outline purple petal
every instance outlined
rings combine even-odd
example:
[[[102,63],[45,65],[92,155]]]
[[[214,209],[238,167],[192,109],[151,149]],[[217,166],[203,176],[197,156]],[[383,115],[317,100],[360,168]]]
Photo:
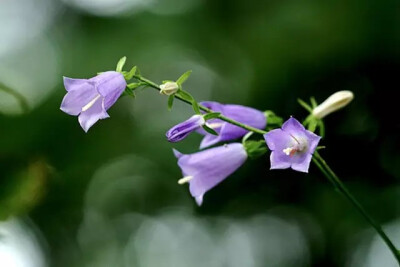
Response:
[[[88,81],[87,79],[75,79],[67,77],[63,77],[64,86],[66,90],[67,91],[68,91],[81,88],[81,86],[85,86],[84,85],[89,82]]]
[[[288,156],[282,152],[278,151],[272,151],[270,157],[270,161],[271,165],[270,169],[286,169],[291,167],[291,163],[287,158]]]
[[[185,154],[183,154],[177,150],[175,149],[173,149],[174,156],[178,159],[184,155]]]
[[[95,88],[95,86],[87,82],[85,82],[76,87],[72,86],[70,87],[68,92],[63,99],[60,109],[64,112],[71,115],[77,115],[81,113],[83,107],[89,103],[98,96],[98,92]]]
[[[238,143],[234,143],[214,148],[188,155],[184,155],[179,158],[178,163],[182,171],[184,176],[193,176],[193,178],[190,182],[190,191],[193,197],[195,197],[198,204],[201,204],[203,195],[209,190],[217,185],[240,167],[244,163],[247,158],[246,152],[242,144]]]
[[[206,135],[205,135],[200,144],[200,149],[204,149],[205,148],[213,145],[221,141],[218,139],[220,138],[219,136],[211,135],[212,134],[208,134]]]
[[[299,159],[298,158],[297,162],[292,163],[291,168],[294,170],[302,172],[308,173],[309,166],[312,158],[312,154],[307,153],[301,157],[301,160]]]
[[[91,79],[90,80],[96,83],[97,89],[100,94],[104,97],[104,106],[107,111],[118,99],[124,91],[127,85],[123,75],[121,73],[113,71],[108,71],[101,74]]]
[[[222,114],[225,105],[221,104],[217,102],[209,101],[203,101],[205,102],[200,102],[199,104],[204,106],[209,109],[210,109],[215,112],[221,112]]]
[[[292,137],[281,129],[275,129],[268,132],[268,133],[263,136],[266,141],[268,148],[272,151],[278,150],[282,152],[282,150],[288,147],[293,142]]]
[[[108,118],[109,116],[104,108],[104,103],[100,97],[88,110],[81,112],[81,113],[78,118],[80,124],[84,131],[87,132],[90,128],[90,127],[94,125],[98,120]]]
[[[306,130],[302,124],[297,120],[295,118],[291,117],[282,125],[282,130],[290,134],[296,135],[300,133],[304,133]]]
[[[306,135],[309,143],[308,150],[309,153],[313,154],[315,150],[318,145],[318,144],[321,139],[321,137],[310,131],[306,130]]]
[[[167,131],[166,136],[169,142],[178,142],[182,140],[192,132],[198,129],[203,125],[205,124],[205,121],[202,115],[193,115],[192,117],[185,121],[171,128],[171,129]]]

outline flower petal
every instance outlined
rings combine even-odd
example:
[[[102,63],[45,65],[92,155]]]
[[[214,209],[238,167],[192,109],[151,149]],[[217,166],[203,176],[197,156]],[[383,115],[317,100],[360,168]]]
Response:
[[[271,165],[270,169],[286,169],[291,167],[291,163],[292,162],[288,161],[288,156],[282,152],[280,151],[272,151],[270,157],[270,161]]]
[[[98,92],[104,97],[104,104],[105,110],[108,110],[118,99],[124,91],[127,85],[123,75],[121,73],[113,71],[109,71],[101,74],[91,79],[90,80],[95,82],[97,87]]]
[[[109,116],[107,112],[105,111],[104,106],[104,100],[100,99],[99,99],[87,110],[81,113],[78,118],[80,124],[84,131],[87,132],[90,128],[90,127],[94,125],[98,120],[108,118]]]
[[[275,151],[276,150],[282,152],[284,148],[290,147],[293,142],[293,140],[289,134],[285,132],[281,129],[275,129],[268,132],[268,133],[264,135],[264,140],[265,138],[268,147],[271,151]]]
[[[299,133],[304,133],[306,130],[302,124],[297,120],[295,118],[291,117],[281,126],[282,130],[288,133],[293,135],[297,135]]]
[[[313,154],[315,150],[318,145],[318,144],[321,139],[321,137],[310,131],[306,130],[306,132],[305,133],[308,139],[308,152],[312,154]]]
[[[195,197],[197,202],[201,204],[202,196],[209,190],[221,182],[240,167],[244,163],[247,158],[246,152],[242,144],[238,143],[234,143],[222,146],[187,155],[184,155],[179,158],[178,163],[182,171],[184,176],[194,176],[190,181],[190,191],[193,197]]]
[[[83,107],[89,103],[92,100],[98,96],[98,93],[94,85],[89,83],[90,82],[85,82],[76,87],[72,86],[64,97],[60,108],[62,111],[70,115],[77,115],[81,113]]]
[[[292,163],[291,168],[294,170],[306,173],[308,173],[308,168],[309,170],[310,163],[312,159],[312,154],[306,153],[308,154],[306,154],[300,158],[298,159],[302,159],[297,161],[299,162]]]
[[[84,84],[88,83],[88,80],[86,79],[75,79],[67,77],[63,77],[64,86],[66,90],[67,91],[68,91],[81,88]]]
[[[183,122],[178,124],[167,131],[166,136],[169,142],[178,142],[182,140],[192,132],[198,129],[203,125],[205,124],[205,121],[202,115],[194,115],[187,120]]]
[[[210,135],[212,134],[206,134],[202,140],[199,148],[202,149],[209,147],[220,142],[220,136]]]

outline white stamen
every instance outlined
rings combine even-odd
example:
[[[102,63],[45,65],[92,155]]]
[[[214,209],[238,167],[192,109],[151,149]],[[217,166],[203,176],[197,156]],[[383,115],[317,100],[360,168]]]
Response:
[[[178,184],[182,185],[183,184],[187,183],[195,177],[192,176],[186,176],[178,180]]]
[[[283,151],[288,157],[291,153],[295,148],[291,147],[290,147],[283,149]]]
[[[95,103],[101,96],[99,93],[97,96],[82,108],[82,112],[86,111],[87,110],[92,107]]]

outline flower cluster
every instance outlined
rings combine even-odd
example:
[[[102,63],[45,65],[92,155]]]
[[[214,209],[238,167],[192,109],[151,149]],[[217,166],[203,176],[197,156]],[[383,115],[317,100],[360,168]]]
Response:
[[[224,104],[209,101],[197,103],[191,95],[182,89],[182,85],[190,75],[190,71],[185,73],[175,81],[164,81],[162,85],[157,85],[139,75],[135,76],[136,66],[129,72],[122,71],[126,58],[122,58],[117,66],[117,71],[108,71],[100,74],[90,79],[73,79],[64,77],[64,83],[67,93],[61,104],[61,110],[71,115],[77,116],[81,126],[86,133],[98,120],[108,118],[107,110],[124,94],[134,96],[133,90],[141,86],[148,86],[158,89],[162,95],[168,95],[168,107],[172,108],[173,100],[177,98],[192,105],[196,114],[192,116],[185,121],[174,126],[165,133],[168,141],[173,143],[181,141],[194,132],[204,136],[199,146],[202,151],[191,154],[183,154],[173,150],[184,177],[177,182],[181,184],[189,183],[190,194],[195,198],[198,205],[202,205],[204,194],[209,190],[216,186],[242,166],[247,159],[262,155],[269,149],[271,151],[270,158],[270,169],[284,169],[291,168],[297,171],[307,173],[313,154],[316,149],[321,137],[312,132],[315,125],[321,125],[323,117],[347,104],[353,97],[351,92],[345,91],[336,93],[319,106],[313,101],[313,109],[305,103],[301,103],[310,111],[310,115],[303,124],[313,126],[306,129],[299,121],[292,117],[282,124],[282,119],[278,117],[271,111],[263,112],[253,108],[234,104]],[[264,140],[249,140],[250,135],[255,132],[263,134]],[[138,83],[126,84],[132,78],[138,79]],[[234,140],[243,138],[241,143]]]

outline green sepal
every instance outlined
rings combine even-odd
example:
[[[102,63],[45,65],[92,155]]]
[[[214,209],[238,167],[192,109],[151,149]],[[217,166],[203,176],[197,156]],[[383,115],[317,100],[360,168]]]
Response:
[[[163,80],[162,83],[164,84],[168,82],[174,82],[176,81],[168,80]]]
[[[203,125],[202,128],[207,132],[213,135],[219,136],[218,135],[218,133],[213,129],[205,125]]]
[[[200,115],[201,113],[198,103],[195,101],[192,102],[192,107],[195,113]]]
[[[190,70],[186,72],[179,77],[176,82],[178,85],[182,85],[190,76],[192,72],[192,70]]]
[[[168,110],[171,111],[172,109],[175,97],[174,95],[170,95],[168,98]]]
[[[130,71],[125,73],[124,76],[125,79],[127,80],[131,80],[136,73],[137,69],[137,68],[135,65]]]
[[[126,85],[128,86],[127,87],[132,90],[134,90],[139,87],[146,84],[142,83],[131,83]]]
[[[306,103],[306,102],[299,98],[297,100],[300,105],[304,108],[311,113],[312,113],[313,110],[311,106]]]
[[[218,118],[221,114],[220,112],[211,112],[213,113],[208,113],[203,116],[203,117],[206,121],[212,119]]]
[[[307,129],[312,132],[314,132],[316,130],[318,123],[318,121],[316,120],[311,120],[308,125]]]
[[[128,88],[127,87],[123,93],[123,96],[126,96],[124,95],[129,96],[135,98],[135,95],[132,89]]]
[[[268,110],[264,112],[264,114],[267,119],[267,125],[271,126],[273,125],[277,126],[281,126],[283,122],[283,118],[280,117],[276,115],[273,111],[269,110]]]
[[[118,61],[116,69],[117,72],[122,72],[122,70],[125,64],[127,58],[125,56],[123,57]]]
[[[313,109],[319,105],[317,103],[315,97],[310,97],[310,102]]]
[[[247,140],[243,144],[248,156],[251,158],[257,158],[267,153],[268,149],[266,145],[264,140],[257,140],[259,141],[251,140]]]

